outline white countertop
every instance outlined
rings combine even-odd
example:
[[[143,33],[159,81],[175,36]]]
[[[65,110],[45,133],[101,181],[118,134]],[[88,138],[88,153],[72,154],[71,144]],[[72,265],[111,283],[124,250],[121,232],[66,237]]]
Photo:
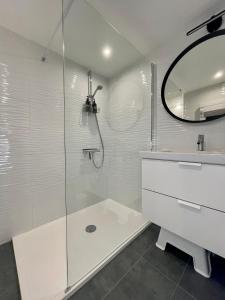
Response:
[[[216,152],[198,151],[194,152],[164,151],[140,151],[139,154],[143,159],[151,159],[162,160],[179,161],[194,162],[201,163],[214,164],[225,165],[225,151],[223,152]]]

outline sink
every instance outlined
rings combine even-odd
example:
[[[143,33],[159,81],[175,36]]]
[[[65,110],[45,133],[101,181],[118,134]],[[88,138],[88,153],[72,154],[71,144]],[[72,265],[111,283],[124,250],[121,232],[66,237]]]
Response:
[[[192,162],[201,163],[214,164],[225,165],[225,151],[195,151],[191,152],[187,151],[188,152],[182,151],[160,150],[162,151],[140,151],[139,154],[143,159],[151,159],[168,160],[177,161]]]
[[[203,150],[205,151],[201,151],[195,150],[191,151],[179,150],[179,151],[168,149],[163,149],[156,151],[151,151],[154,152],[164,152],[169,153],[167,152],[172,153],[170,152],[175,153],[185,153],[190,154],[194,153],[201,154],[224,154],[225,156],[225,150],[220,150],[222,151],[217,150],[207,151]],[[147,151],[140,151],[143,152],[149,152]]]

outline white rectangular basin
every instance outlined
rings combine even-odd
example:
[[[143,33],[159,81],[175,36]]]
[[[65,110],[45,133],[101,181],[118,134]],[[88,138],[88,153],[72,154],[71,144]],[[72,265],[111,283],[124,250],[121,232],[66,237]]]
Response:
[[[143,159],[151,159],[166,160],[177,161],[192,162],[201,163],[214,164],[225,165],[225,151],[223,152],[216,152],[198,151],[194,152],[166,151],[140,151],[139,154]]]

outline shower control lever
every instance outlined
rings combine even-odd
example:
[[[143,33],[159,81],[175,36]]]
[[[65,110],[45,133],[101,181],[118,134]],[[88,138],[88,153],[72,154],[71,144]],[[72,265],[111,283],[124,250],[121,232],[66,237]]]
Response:
[[[84,156],[88,155],[88,156],[91,161],[92,155],[96,152],[100,152],[100,149],[96,148],[84,148],[83,150],[82,148]]]
[[[203,134],[199,134],[198,136],[197,145],[197,150],[200,151],[204,151],[205,149],[205,144],[204,135]]]

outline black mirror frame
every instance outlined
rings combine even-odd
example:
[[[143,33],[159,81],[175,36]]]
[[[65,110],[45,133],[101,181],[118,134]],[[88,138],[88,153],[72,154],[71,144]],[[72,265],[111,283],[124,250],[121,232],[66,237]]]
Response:
[[[225,115],[225,114],[219,115],[221,116],[216,116],[212,118],[209,120],[202,120],[197,121],[187,120],[181,118],[172,113],[168,107],[166,103],[165,94],[165,87],[169,76],[172,71],[177,63],[182,59],[182,57],[192,49],[198,45],[212,38],[214,38],[218,36],[225,35],[225,29],[223,29],[206,35],[197,40],[190,45],[181,52],[173,62],[170,66],[166,73],[166,75],[164,77],[161,89],[161,97],[163,105],[166,110],[171,116],[180,121],[190,123],[202,123],[207,122],[224,117]]]

